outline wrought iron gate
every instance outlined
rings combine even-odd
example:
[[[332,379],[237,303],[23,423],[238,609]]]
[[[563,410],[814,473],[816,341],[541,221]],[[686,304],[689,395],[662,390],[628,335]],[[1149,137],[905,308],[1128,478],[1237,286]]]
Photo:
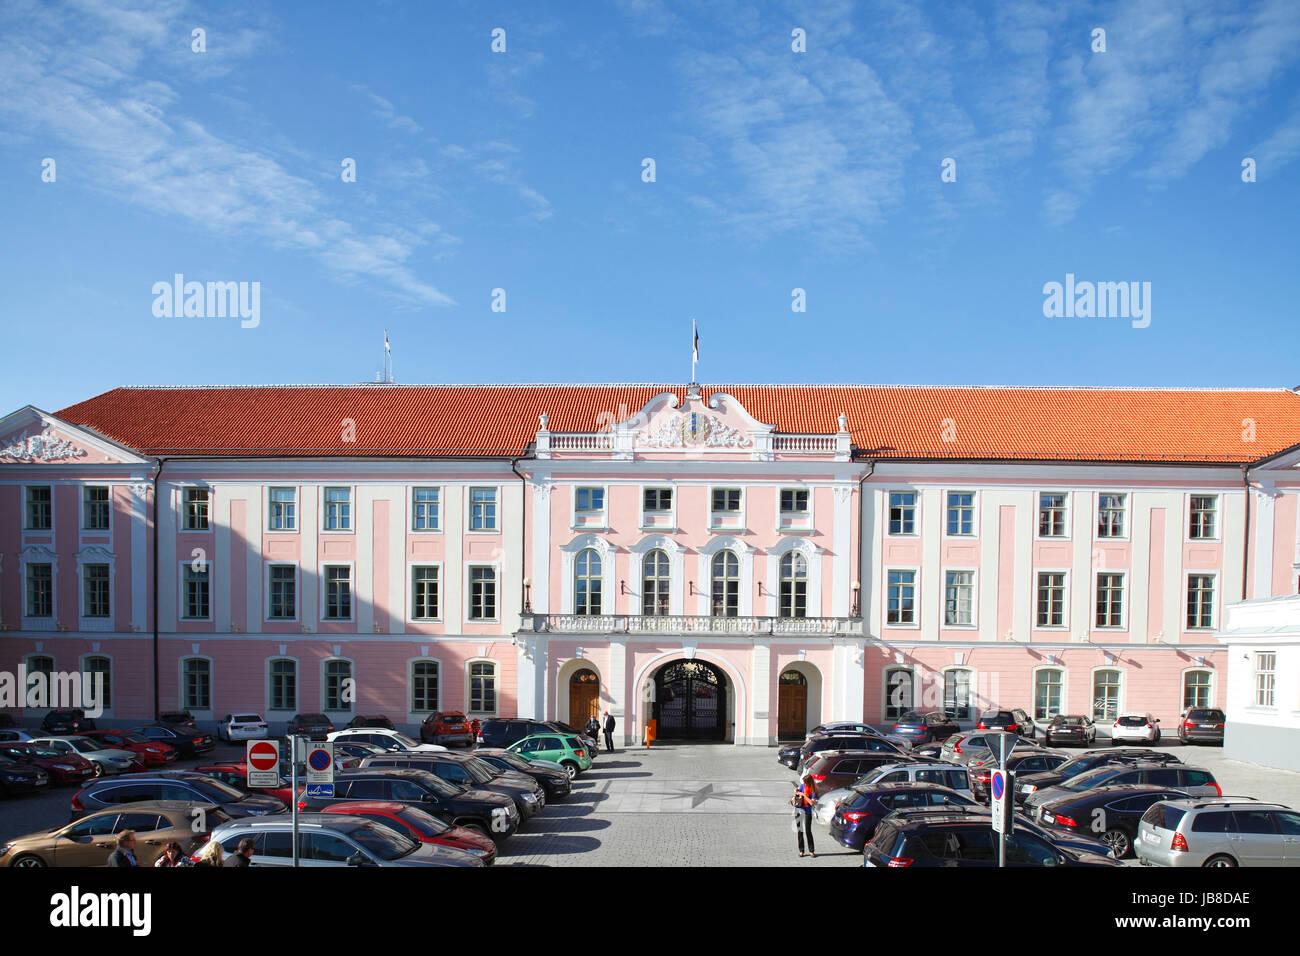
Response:
[[[662,738],[706,739],[725,739],[726,685],[722,674],[711,665],[701,661],[680,660],[666,665],[656,674],[656,691],[655,714],[658,736]]]

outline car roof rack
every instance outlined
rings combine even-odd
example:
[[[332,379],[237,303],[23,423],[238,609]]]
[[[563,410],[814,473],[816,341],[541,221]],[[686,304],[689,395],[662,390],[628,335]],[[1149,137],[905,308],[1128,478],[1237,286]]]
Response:
[[[1247,803],[1262,806],[1284,806],[1283,804],[1273,801],[1261,801],[1253,796],[1239,795],[1227,795],[1216,797],[1188,797],[1195,807],[1224,805],[1238,803]]]

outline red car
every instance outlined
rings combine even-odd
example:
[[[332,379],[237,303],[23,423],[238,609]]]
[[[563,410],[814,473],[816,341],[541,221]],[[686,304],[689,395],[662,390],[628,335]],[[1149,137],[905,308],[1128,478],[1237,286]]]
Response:
[[[472,853],[488,865],[493,863],[497,854],[496,844],[488,837],[466,828],[453,826],[444,822],[426,811],[414,806],[395,802],[379,801],[345,801],[323,807],[322,812],[362,816],[423,843],[431,843]]]
[[[51,783],[60,784],[80,783],[96,775],[95,766],[92,762],[76,753],[63,753],[41,745],[24,742],[7,742],[0,745],[0,756],[7,757],[23,765],[36,767],[48,773]]]
[[[95,740],[103,745],[137,754],[143,763],[143,767],[164,766],[175,761],[178,755],[175,749],[169,745],[149,740],[142,735],[132,732],[119,729],[97,730],[85,732],[81,735]]]

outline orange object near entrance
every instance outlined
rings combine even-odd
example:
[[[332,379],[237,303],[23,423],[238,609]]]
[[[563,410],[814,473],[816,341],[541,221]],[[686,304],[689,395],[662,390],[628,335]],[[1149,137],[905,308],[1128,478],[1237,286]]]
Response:
[[[645,737],[645,743],[647,746],[657,737],[657,721],[652,719],[647,722]]]

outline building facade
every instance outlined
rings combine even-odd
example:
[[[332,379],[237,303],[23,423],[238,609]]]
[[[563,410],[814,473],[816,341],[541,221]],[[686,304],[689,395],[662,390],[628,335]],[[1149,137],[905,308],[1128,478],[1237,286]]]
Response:
[[[1106,725],[1121,711],[1151,712],[1171,727],[1186,706],[1227,704],[1226,652],[1215,636],[1228,601],[1296,594],[1300,547],[1293,446],[1300,442],[1300,397],[1286,390],[904,388],[848,386],[379,386],[117,389],[51,415],[29,406],[0,421],[0,672],[104,674],[110,720],[188,707],[201,721],[247,709],[277,722],[318,710],[343,723],[353,714],[384,713],[410,728],[438,709],[583,722],[591,712],[612,712],[626,741],[654,719],[660,736],[766,745],[834,718],[886,724],[912,706],[943,708],[970,722],[987,706],[1022,707],[1042,722],[1056,713],[1086,713]],[[45,712],[4,701],[0,706],[28,721]]]

